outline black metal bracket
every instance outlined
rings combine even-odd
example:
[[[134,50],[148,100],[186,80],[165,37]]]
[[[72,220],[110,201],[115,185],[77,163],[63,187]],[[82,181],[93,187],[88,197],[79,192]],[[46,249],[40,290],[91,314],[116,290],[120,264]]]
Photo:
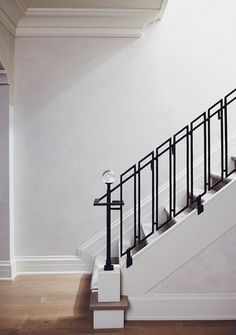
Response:
[[[150,168],[152,172],[154,169],[154,160],[152,160],[150,164]]]
[[[173,156],[175,153],[175,144],[172,144],[171,147],[171,152]]]
[[[133,264],[133,260],[131,254],[131,249],[129,249],[131,248],[127,249],[127,253],[126,266],[128,268]]]
[[[120,209],[121,206],[124,206],[124,201],[114,200],[113,200],[110,205],[111,205],[111,208],[109,209],[114,210]],[[105,202],[100,203],[100,199],[95,199],[93,205],[96,206],[107,206],[107,203]]]
[[[204,213],[204,205],[203,207],[201,196],[198,196],[197,199],[197,207],[198,215],[200,215],[203,211]]]

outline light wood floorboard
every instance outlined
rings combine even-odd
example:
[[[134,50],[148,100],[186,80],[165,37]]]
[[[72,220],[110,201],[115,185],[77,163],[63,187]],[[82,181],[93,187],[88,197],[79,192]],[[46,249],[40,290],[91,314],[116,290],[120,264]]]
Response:
[[[236,321],[190,322],[169,322],[165,321],[159,322],[138,322],[130,321],[126,322],[124,330],[92,330],[92,314],[89,310],[90,284],[91,277],[88,275],[74,275],[56,276],[18,276],[14,282],[0,282],[0,335],[40,335],[73,335],[82,334],[86,335],[93,334],[114,334],[147,335],[236,335]]]

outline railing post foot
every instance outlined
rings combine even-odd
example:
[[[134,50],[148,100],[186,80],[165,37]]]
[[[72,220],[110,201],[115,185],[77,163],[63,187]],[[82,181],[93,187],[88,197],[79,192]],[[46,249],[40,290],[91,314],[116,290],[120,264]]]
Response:
[[[104,271],[113,271],[114,269],[113,263],[112,265],[110,260],[106,260],[106,264],[104,266]]]
[[[197,207],[198,215],[200,215],[204,210],[204,205],[203,207],[201,196],[198,196],[197,199]]]
[[[133,264],[133,260],[131,254],[131,249],[128,249],[127,252],[126,266],[127,268],[131,266]]]

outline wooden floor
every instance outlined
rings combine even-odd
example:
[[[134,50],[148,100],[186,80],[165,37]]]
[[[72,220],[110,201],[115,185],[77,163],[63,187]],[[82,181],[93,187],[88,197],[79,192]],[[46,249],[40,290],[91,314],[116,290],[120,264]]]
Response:
[[[125,325],[125,329],[115,331],[113,330],[92,330],[92,315],[88,308],[89,298],[89,294],[90,276],[86,275],[80,276],[75,275],[73,276],[20,276],[13,282],[0,282],[0,335],[39,334],[47,335],[104,334],[156,335],[236,335],[236,321],[222,322],[136,322],[128,321]]]

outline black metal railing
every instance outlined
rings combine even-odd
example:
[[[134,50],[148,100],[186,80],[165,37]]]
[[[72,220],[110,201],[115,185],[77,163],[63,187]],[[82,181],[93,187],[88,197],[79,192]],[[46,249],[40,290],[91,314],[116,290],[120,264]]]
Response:
[[[110,211],[115,210],[119,210],[120,226],[120,256],[127,256],[127,266],[132,265],[132,260],[131,251],[153,234],[189,207],[195,205],[199,214],[204,210],[201,198],[207,191],[213,189],[227,177],[236,171],[235,166],[231,167],[229,163],[231,154],[229,149],[230,137],[230,133],[236,130],[236,126],[230,120],[233,114],[231,108],[233,103],[236,99],[236,88],[228,94],[195,119],[188,125],[183,128],[143,158],[120,175],[120,179],[119,184],[112,188],[108,187],[109,191],[104,195],[94,201],[94,205],[100,205],[109,206]],[[123,229],[124,217],[124,208],[125,200],[124,187],[128,182],[132,182],[133,203],[132,207],[133,211],[133,242],[128,248],[124,248],[124,233]],[[151,184],[149,192],[151,204],[151,221],[150,230],[145,236],[142,230],[142,183],[144,171],[150,171]],[[164,170],[166,174],[167,194],[166,206],[167,210],[166,218],[160,218],[160,211],[164,210],[160,208],[159,189],[164,185],[160,183],[160,173]],[[218,144],[218,156],[219,165],[217,171],[219,178],[215,179],[211,177],[214,170],[214,146],[215,148],[214,138],[217,138]],[[177,168],[180,162],[184,185],[181,193],[178,187],[179,180],[178,177],[179,172]],[[196,169],[195,162],[200,154],[202,163],[200,174]],[[110,254],[111,247],[110,235],[107,238],[107,258],[111,257]],[[199,185],[199,174],[201,177],[200,186],[201,192],[196,195],[195,184],[197,180]],[[112,201],[112,196],[115,191],[119,191],[119,199]],[[165,167],[161,169],[160,165],[163,160],[165,161]],[[185,150],[185,158],[180,159],[179,152],[181,152],[181,158]],[[105,199],[109,199],[109,204],[101,202]],[[195,144],[201,145],[196,151]],[[231,125],[232,129],[228,126]]]

